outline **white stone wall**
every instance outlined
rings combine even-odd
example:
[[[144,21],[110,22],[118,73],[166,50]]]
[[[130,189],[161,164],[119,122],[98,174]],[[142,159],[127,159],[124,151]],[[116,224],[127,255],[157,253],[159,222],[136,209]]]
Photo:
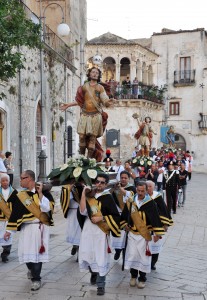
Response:
[[[203,113],[207,115],[207,103],[205,99],[207,99],[207,78],[204,70],[207,66],[206,47],[206,36],[204,30],[196,30],[189,32],[181,32],[166,34],[152,36],[152,49],[160,55],[160,61],[158,79],[159,85],[160,85],[167,81],[168,87],[166,104],[166,108],[168,113],[167,124],[174,125],[175,131],[183,136],[186,142],[186,150],[194,151],[194,170],[202,172],[207,172],[207,161],[206,148],[207,138],[206,134],[201,131],[198,126],[198,121],[201,119],[199,114],[202,110],[202,91],[200,84],[204,83],[203,96],[204,102]],[[191,86],[174,87],[174,71],[179,71],[180,69],[179,62],[181,57],[191,57],[191,70],[195,70],[195,84]],[[179,101],[180,105],[180,114],[177,116],[169,116],[169,102]]]
[[[132,117],[133,113],[138,113],[140,117],[140,120],[146,118],[144,117],[150,116],[152,120],[151,124],[153,129],[157,135],[153,135],[152,147],[159,147],[160,133],[160,127],[162,116],[162,106],[152,105],[149,101],[141,100],[122,100],[118,101],[114,108],[104,109],[108,114],[108,121],[106,129],[108,130],[113,129],[120,130],[120,147],[111,147],[110,149],[112,153],[111,157],[114,159],[120,158],[124,161],[130,159],[135,146],[139,143],[137,141],[134,137],[134,135],[138,129],[138,125],[137,120]],[[106,131],[102,139],[100,139],[104,150],[106,150]]]
[[[2,91],[6,94],[6,98],[0,103],[1,111],[5,111],[5,125],[4,132],[7,133],[4,139],[4,151],[10,150],[14,156],[15,174],[19,174],[19,163],[20,155],[19,150],[20,144],[20,118],[21,118],[22,128],[22,169],[29,169],[36,170],[36,135],[35,131],[36,121],[36,113],[38,102],[40,99],[40,65],[39,50],[26,51],[28,49],[21,49],[26,55],[27,64],[25,64],[25,69],[21,71],[21,79],[19,83],[19,76],[15,79],[11,80],[5,87],[1,85]],[[65,101],[66,96],[65,93],[65,73],[71,72],[68,70],[66,71],[63,64],[50,56],[45,51],[44,56],[44,88],[46,95],[45,100],[45,107],[43,108],[44,124],[45,124],[43,134],[47,136],[47,148],[46,153],[48,157],[47,160],[47,172],[49,172],[54,163],[55,166],[63,162],[63,142],[64,122],[60,124],[60,116],[65,116],[59,109],[59,103]],[[56,125],[56,139],[53,144],[51,140],[52,132],[52,122],[54,121]],[[74,89],[76,89],[79,83],[79,78],[73,74],[74,80]],[[18,101],[18,95],[21,90],[22,107],[21,105],[21,116],[20,115],[20,107]],[[72,87],[71,85],[68,89],[69,91]],[[54,116],[54,110],[56,113]]]

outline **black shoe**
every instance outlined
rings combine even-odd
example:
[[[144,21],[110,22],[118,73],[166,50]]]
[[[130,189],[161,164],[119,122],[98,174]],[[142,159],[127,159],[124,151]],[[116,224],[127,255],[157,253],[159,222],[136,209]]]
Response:
[[[118,260],[120,257],[121,251],[123,250],[120,249],[116,249],[118,250],[114,250],[116,251],[114,256],[114,260]]]
[[[91,285],[95,285],[96,283],[97,277],[97,273],[93,272],[91,275],[90,281]]]
[[[2,262],[7,263],[9,260],[7,257],[2,256]]]
[[[75,255],[76,254],[78,250],[78,246],[73,246],[72,250],[71,251],[71,255]]]
[[[176,214],[176,211],[173,211],[173,214]]]
[[[105,288],[103,287],[98,287],[97,290],[97,295],[104,295],[105,293]]]
[[[151,265],[151,270],[156,270],[156,267],[153,265]]]

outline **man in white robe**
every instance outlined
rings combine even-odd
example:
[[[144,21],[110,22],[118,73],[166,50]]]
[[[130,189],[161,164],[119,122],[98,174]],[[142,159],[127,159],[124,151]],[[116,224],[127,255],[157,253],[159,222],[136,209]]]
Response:
[[[48,216],[48,224],[51,225],[53,224],[52,218],[50,214],[54,204],[52,196],[49,192],[43,192],[43,184],[41,183],[35,184],[35,173],[30,170],[25,170],[20,177],[20,182],[21,186],[24,190],[18,193],[15,201],[12,201],[12,212],[7,225],[7,230],[4,236],[5,240],[10,239],[11,232],[16,230],[20,231],[19,240],[18,251],[19,263],[26,263],[28,269],[27,276],[32,281],[31,288],[32,291],[38,290],[41,286],[41,275],[42,263],[49,261],[48,253],[49,239],[49,226],[44,224],[36,216],[35,218],[36,212],[32,213],[29,209],[30,204],[33,203],[37,212],[46,216]],[[28,200],[21,201],[21,195],[27,193]]]
[[[111,231],[116,236],[120,236],[119,221],[120,216],[112,196],[106,188],[109,178],[107,174],[100,174],[95,181],[96,187],[95,191],[92,191],[93,195],[86,193],[90,191],[90,187],[84,186],[80,204],[80,211],[81,215],[86,216],[82,231],[79,249],[79,265],[81,271],[90,269],[91,273],[91,284],[97,284],[97,295],[105,295],[105,279],[109,269],[109,255],[110,251],[109,244],[109,235]]]
[[[6,263],[9,260],[8,257],[10,255],[12,244],[12,236],[11,234],[10,238],[5,241],[4,239],[4,235],[6,231],[7,221],[7,219],[4,213],[0,209],[0,245],[2,246],[3,250],[3,251],[1,254],[2,262]],[[0,194],[3,198],[3,201],[7,202],[8,199],[13,192],[14,190],[10,185],[10,178],[8,174],[1,174],[0,181],[1,184],[0,189]],[[8,206],[10,205],[8,204],[7,204]]]

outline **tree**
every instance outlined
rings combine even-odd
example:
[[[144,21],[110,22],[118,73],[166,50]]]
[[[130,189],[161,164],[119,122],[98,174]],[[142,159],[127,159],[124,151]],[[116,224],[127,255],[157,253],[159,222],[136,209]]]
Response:
[[[26,60],[24,54],[20,52],[18,46],[26,46],[32,48],[39,47],[41,43],[40,40],[41,29],[40,25],[34,23],[26,17],[26,14],[23,6],[19,0],[0,0],[0,80],[7,80],[15,76],[18,70],[24,68],[24,63]]]

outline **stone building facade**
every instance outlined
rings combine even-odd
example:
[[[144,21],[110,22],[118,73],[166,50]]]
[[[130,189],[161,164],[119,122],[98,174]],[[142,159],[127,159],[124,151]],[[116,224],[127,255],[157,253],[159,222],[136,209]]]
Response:
[[[65,21],[70,27],[71,32],[68,37],[61,38],[56,34],[54,24],[50,24],[54,31],[48,26],[43,35],[43,42],[44,46],[42,52],[38,49],[28,49],[22,46],[21,51],[24,55],[26,60],[25,64],[25,68],[17,73],[17,76],[8,82],[0,82],[0,90],[7,96],[0,103],[0,148],[4,151],[12,151],[14,159],[15,178],[19,181],[19,173],[26,169],[32,169],[39,175],[39,157],[42,147],[46,147],[45,151],[46,157],[46,175],[50,172],[52,168],[62,164],[66,161],[67,157],[77,152],[76,123],[78,110],[70,110],[66,112],[61,112],[59,106],[61,102],[71,102],[74,100],[77,88],[81,84],[82,78],[84,72],[83,53],[84,44],[86,39],[86,1],[72,1],[66,0],[57,2],[63,9],[65,16]],[[49,26],[51,13],[54,21],[61,22],[59,7],[53,4],[48,5],[56,1],[35,1],[24,0],[24,7],[28,17],[37,22],[45,9],[45,22]]]
[[[158,80],[159,84],[167,83],[167,87],[165,111],[165,120],[166,124],[174,126],[176,134],[177,143],[181,142],[186,145],[186,150],[193,151],[194,161],[193,169],[198,171],[207,172],[207,157],[206,153],[207,141],[207,102],[206,104],[207,95],[207,34],[203,27],[194,30],[176,31],[165,29],[160,33],[154,33],[151,38],[151,43],[150,48],[160,55],[159,64]]]
[[[115,150],[116,154],[124,158],[130,156],[135,144],[133,135],[136,130],[136,122],[131,116],[137,109],[142,117],[151,114],[157,136],[154,136],[153,143],[154,147],[159,147],[163,145],[160,141],[160,126],[174,126],[175,134],[175,144],[177,148],[192,151],[194,159],[193,168],[198,171],[206,172],[207,168],[206,144],[207,140],[206,136],[207,130],[207,105],[205,100],[207,96],[206,87],[207,89],[206,74],[207,74],[206,57],[207,44],[206,31],[202,28],[193,30],[177,31],[165,29],[160,33],[155,33],[148,39],[143,39],[125,40],[110,33],[107,33],[97,38],[90,40],[86,45],[86,58],[90,66],[91,57],[97,53],[102,56],[103,62],[102,70],[103,72],[103,81],[111,78],[121,82],[125,76],[129,76],[132,81],[135,76],[143,83],[149,85],[153,84],[159,87],[167,86],[167,90],[164,95],[164,105],[158,105],[152,101],[148,101],[144,99],[135,100],[129,99],[119,99],[116,109],[117,113],[113,110],[109,110],[109,120],[107,128],[109,130],[114,128],[120,130],[121,149],[120,152]],[[107,137],[105,134],[102,143],[107,143]],[[148,110],[144,110],[147,106]],[[107,59],[111,57],[114,59]]]
[[[133,81],[135,77],[146,86],[156,85],[157,81],[157,74],[156,69],[159,56],[156,52],[150,50],[135,41],[129,41],[108,32],[105,34],[91,40],[86,43],[85,50],[85,59],[87,62],[87,67],[92,67],[92,57],[97,54],[102,56],[102,81],[104,82],[110,80],[118,82],[121,84],[128,76],[132,84],[129,94],[119,96],[113,109],[106,110],[109,116],[108,120],[107,129],[101,141],[104,149],[108,147],[111,149],[113,158],[117,158],[119,157],[125,160],[130,158],[133,151],[138,142],[134,137],[134,135],[138,128],[137,120],[132,117],[134,113],[138,114],[141,121],[148,116],[152,118],[152,127],[157,134],[153,138],[152,147],[160,147],[159,136],[159,128],[163,121],[164,106],[163,101],[156,99],[144,99],[141,94],[139,95],[133,95]],[[108,135],[113,134],[118,135],[117,140],[114,136],[114,141],[115,145],[108,143]]]

